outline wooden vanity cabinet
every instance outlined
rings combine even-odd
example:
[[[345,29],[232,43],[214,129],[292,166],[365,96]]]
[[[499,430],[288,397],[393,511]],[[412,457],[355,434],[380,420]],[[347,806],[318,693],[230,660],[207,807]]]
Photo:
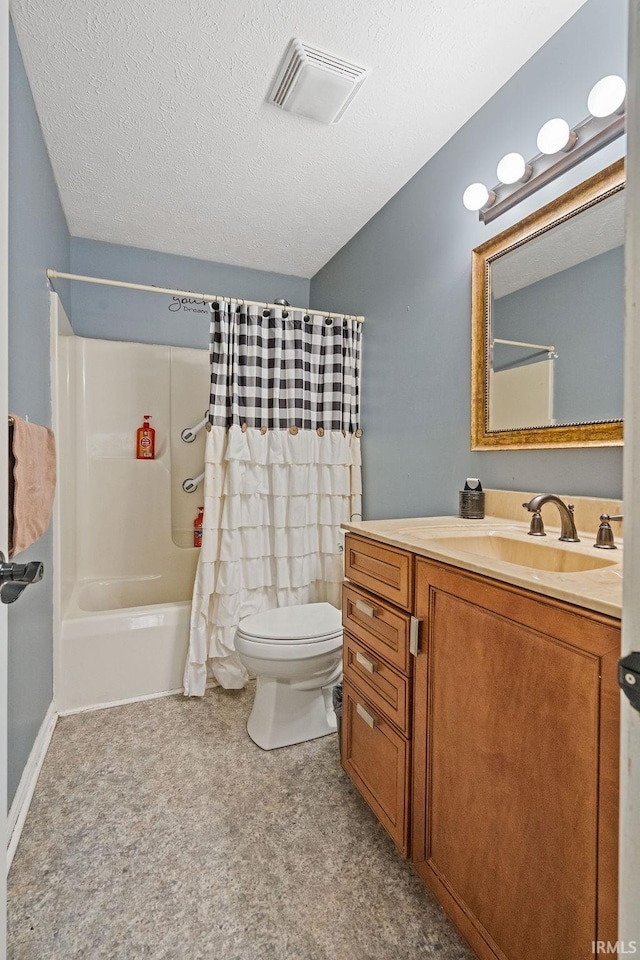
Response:
[[[620,650],[620,624],[617,620],[348,533],[346,540],[346,574],[343,596],[344,656],[342,759],[343,767],[405,856],[410,848],[415,867],[481,960],[587,960],[594,957],[596,941],[617,941],[619,705],[616,668]],[[422,621],[419,644],[410,642],[415,621]]]
[[[482,960],[585,960],[594,956],[594,940],[617,941],[617,859],[619,698],[615,672],[620,646],[620,624],[616,620],[439,563],[416,558],[416,613],[423,621],[419,654],[415,661],[414,681],[412,857],[416,868]]]
[[[344,659],[343,664],[342,765],[366,801],[405,856],[409,853],[411,746],[411,678],[414,658],[410,655],[413,591],[413,558],[412,554],[348,534],[346,538],[346,572],[349,579],[343,586]]]

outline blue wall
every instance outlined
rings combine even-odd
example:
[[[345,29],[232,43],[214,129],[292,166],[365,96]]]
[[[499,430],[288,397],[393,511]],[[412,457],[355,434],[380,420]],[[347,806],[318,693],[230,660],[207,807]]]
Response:
[[[9,408],[18,415],[41,424],[51,425],[50,372],[49,300],[45,269],[52,265],[69,270],[69,235],[14,31],[11,25],[10,44],[9,264]],[[28,588],[21,600],[9,607],[8,742],[8,798],[11,802],[39,728],[53,697],[52,672],[52,529],[40,541],[20,556],[20,560],[37,559],[45,562],[45,577],[41,583]],[[65,298],[68,292],[62,286],[61,293]]]
[[[364,512],[367,518],[457,513],[457,493],[466,476],[480,476],[485,486],[513,489],[622,496],[622,449],[600,449],[470,452],[470,368],[471,250],[624,154],[624,140],[617,141],[486,227],[461,205],[464,188],[475,180],[495,184],[497,161],[513,149],[534,157],[538,129],[549,117],[564,116],[573,124],[587,116],[586,97],[595,80],[612,72],[626,76],[627,0],[589,0],[573,17],[411,180],[311,281],[312,302],[325,308],[366,314],[363,341],[363,403]]]
[[[72,273],[224,296],[236,296],[262,301],[285,297],[294,306],[307,306],[309,301],[309,280],[251,269],[220,264],[102,242],[73,238],[71,242]],[[83,336],[117,340],[206,348],[209,342],[208,307],[201,303],[180,303],[168,296],[74,282],[72,286],[71,316],[75,332]]]

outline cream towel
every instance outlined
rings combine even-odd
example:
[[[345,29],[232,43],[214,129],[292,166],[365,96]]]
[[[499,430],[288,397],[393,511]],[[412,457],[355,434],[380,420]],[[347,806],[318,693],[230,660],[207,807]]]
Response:
[[[10,435],[10,479],[9,554],[10,558],[23,551],[45,533],[50,524],[56,483],[56,466],[55,443],[53,432],[47,427],[32,424],[12,414],[14,422]]]

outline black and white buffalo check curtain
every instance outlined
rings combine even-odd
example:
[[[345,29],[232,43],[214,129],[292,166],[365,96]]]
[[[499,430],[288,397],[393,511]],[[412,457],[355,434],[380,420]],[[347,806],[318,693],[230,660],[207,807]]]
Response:
[[[210,422],[221,427],[245,423],[250,427],[317,429],[356,431],[359,427],[359,380],[361,325],[350,318],[338,319],[286,310],[270,311],[254,307],[215,302],[212,306],[211,333],[211,379]]]
[[[243,687],[249,676],[235,650],[235,632],[241,618],[276,607],[329,600],[339,607],[343,567],[341,522],[361,518],[361,474],[359,413],[361,325],[349,318],[333,318],[284,309],[269,311],[235,302],[212,304],[210,409],[205,454],[203,533],[192,602],[189,648],[183,686],[188,696],[203,696],[210,676],[225,687]]]

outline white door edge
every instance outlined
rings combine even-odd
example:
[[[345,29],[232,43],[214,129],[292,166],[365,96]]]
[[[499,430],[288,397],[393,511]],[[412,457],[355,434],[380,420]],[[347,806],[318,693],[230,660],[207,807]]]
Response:
[[[624,544],[625,548],[624,570],[622,644],[623,654],[640,650],[640,489],[640,331],[640,70],[637,65],[640,54],[640,0],[629,0],[629,49],[626,213],[625,262],[625,388],[624,506],[625,514]],[[623,696],[621,722],[621,801],[620,824],[619,951],[640,953],[640,714],[632,709]]]
[[[0,479],[0,549],[8,556],[8,493],[6,479],[8,475],[8,195],[9,83],[9,13],[8,0],[0,0]],[[8,643],[6,606],[0,603],[0,808],[3,834],[0,843],[0,960],[6,959],[6,871],[7,839],[7,659]]]

